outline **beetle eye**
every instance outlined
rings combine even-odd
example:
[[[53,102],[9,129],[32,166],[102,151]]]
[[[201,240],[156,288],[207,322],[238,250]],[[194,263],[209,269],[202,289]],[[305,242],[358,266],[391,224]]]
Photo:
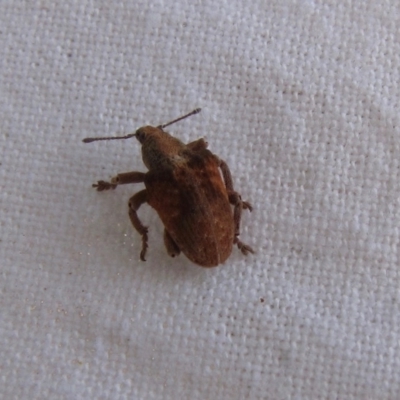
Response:
[[[143,130],[139,128],[136,132],[135,135],[135,136],[141,144],[142,143],[143,143],[145,139],[146,134],[145,133]]]

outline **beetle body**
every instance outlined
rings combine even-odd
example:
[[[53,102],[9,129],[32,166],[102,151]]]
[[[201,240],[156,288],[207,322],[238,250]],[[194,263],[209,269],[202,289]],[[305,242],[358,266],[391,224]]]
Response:
[[[166,230],[178,247],[190,260],[199,265],[208,267],[215,266],[225,261],[231,253],[234,236],[234,229],[233,214],[226,188],[219,171],[217,162],[210,150],[202,149],[196,151],[188,149],[183,144],[176,147],[177,152],[171,152],[168,157],[162,159],[163,168],[152,169],[146,174],[144,182],[147,190],[147,201],[157,212],[164,225]],[[143,159],[148,156],[146,146],[143,145]]]
[[[99,190],[114,189],[120,184],[144,182],[145,189],[134,195],[129,202],[129,215],[134,227],[142,236],[142,244],[141,259],[144,260],[147,247],[147,229],[140,221],[137,215],[137,211],[141,204],[146,202],[157,212],[165,227],[164,242],[168,252],[173,257],[182,252],[194,263],[204,267],[212,267],[224,262],[230,256],[234,243],[245,254],[253,251],[250,247],[240,241],[238,237],[242,209],[251,209],[250,204],[242,201],[240,197],[233,189],[232,179],[227,165],[207,149],[207,143],[202,139],[186,144],[164,131],[161,127],[146,126],[138,129],[135,133],[124,138],[135,136],[142,145],[142,159],[149,170],[147,173],[133,172],[119,174],[112,179],[110,183],[101,181],[94,185]],[[85,139],[86,142],[100,139]]]

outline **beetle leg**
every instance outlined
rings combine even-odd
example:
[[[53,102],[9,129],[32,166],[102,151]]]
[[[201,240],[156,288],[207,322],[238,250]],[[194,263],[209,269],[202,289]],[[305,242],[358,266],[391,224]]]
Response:
[[[112,178],[110,183],[102,180],[98,181],[97,184],[94,184],[91,186],[97,188],[97,191],[102,191],[111,189],[115,189],[118,185],[125,184],[135,183],[139,183],[144,181],[145,173],[133,171],[134,172],[121,173]]]
[[[234,217],[235,233],[234,244],[236,244],[243,254],[246,255],[250,252],[254,253],[253,249],[239,240],[240,230],[240,226],[242,210],[245,209],[252,211],[252,207],[250,203],[242,200],[240,195],[234,190],[232,177],[228,166],[222,159],[217,158],[218,163],[222,173],[229,198],[229,202],[234,206]]]
[[[168,253],[171,257],[175,257],[179,255],[180,253],[180,249],[167,231],[168,230],[164,229],[164,243]]]
[[[234,191],[229,194],[229,199],[230,203],[234,205],[234,215],[235,235],[234,242],[238,247],[243,254],[246,255],[250,252],[250,253],[254,253],[254,250],[249,246],[239,240],[240,230],[240,225],[242,209],[245,208],[240,196],[237,192]]]
[[[148,228],[143,225],[137,215],[137,211],[143,203],[147,202],[147,192],[144,188],[144,190],[138,192],[130,198],[129,203],[129,216],[133,226],[142,237],[142,249],[140,253],[140,258],[142,261],[146,261],[145,259],[146,251],[148,247]]]
[[[242,254],[247,255],[250,253],[253,253],[254,255],[254,250],[248,245],[239,240],[239,239],[236,235],[234,241],[234,242],[242,253]]]
[[[98,192],[99,191],[103,191],[111,189],[115,189],[117,185],[112,183],[101,180],[99,180],[96,184],[92,184],[92,187],[96,188]]]
[[[186,145],[190,150],[194,151],[198,151],[206,149],[208,146],[208,142],[205,141],[203,137],[199,139],[189,143]]]

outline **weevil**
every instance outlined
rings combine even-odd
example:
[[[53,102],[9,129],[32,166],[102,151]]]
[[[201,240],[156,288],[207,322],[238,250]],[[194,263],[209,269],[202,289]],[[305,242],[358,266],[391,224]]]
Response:
[[[131,223],[142,238],[142,246],[139,258],[144,262],[148,245],[148,228],[142,224],[136,213],[142,204],[147,203],[156,210],[164,226],[164,243],[168,254],[172,257],[178,256],[181,252],[194,263],[204,267],[213,267],[225,261],[230,256],[234,243],[244,255],[254,252],[252,248],[239,239],[241,215],[243,209],[253,210],[251,204],[242,200],[240,195],[234,190],[232,177],[228,165],[222,160],[207,149],[208,143],[202,138],[186,144],[164,131],[166,127],[183,119],[200,112],[199,108],[181,117],[156,127],[146,126],[137,129],[135,133],[114,137],[99,137],[82,139],[86,143],[102,140],[128,139],[134,137],[141,143],[142,159],[149,172],[133,172],[119,173],[108,182],[101,180],[91,186],[100,191],[114,189],[120,185],[135,183],[144,183],[145,188],[131,197],[128,204]]]

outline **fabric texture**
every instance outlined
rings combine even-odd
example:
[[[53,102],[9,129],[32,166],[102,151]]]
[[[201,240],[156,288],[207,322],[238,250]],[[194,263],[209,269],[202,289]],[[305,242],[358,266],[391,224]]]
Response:
[[[0,205],[0,399],[333,399],[400,399],[400,282],[399,265],[400,217],[400,124],[399,120],[400,78],[400,4],[396,2],[310,1],[145,1],[69,0],[62,2],[32,1],[3,1],[0,5],[0,176],[1,182]],[[148,261],[140,262],[141,237],[132,229],[127,210],[128,199],[144,187],[140,184],[129,185],[98,194],[90,184],[123,171],[146,171],[137,140],[83,144],[83,137],[127,134],[144,125],[160,125],[200,106],[202,112],[166,129],[186,143],[204,136],[213,152],[229,164],[236,190],[255,207],[253,213],[243,212],[241,239],[256,249],[256,254],[245,257],[236,248],[225,264],[208,270],[191,264],[184,255],[170,259],[163,245],[163,227],[154,210],[145,205],[137,212],[149,231]]]

